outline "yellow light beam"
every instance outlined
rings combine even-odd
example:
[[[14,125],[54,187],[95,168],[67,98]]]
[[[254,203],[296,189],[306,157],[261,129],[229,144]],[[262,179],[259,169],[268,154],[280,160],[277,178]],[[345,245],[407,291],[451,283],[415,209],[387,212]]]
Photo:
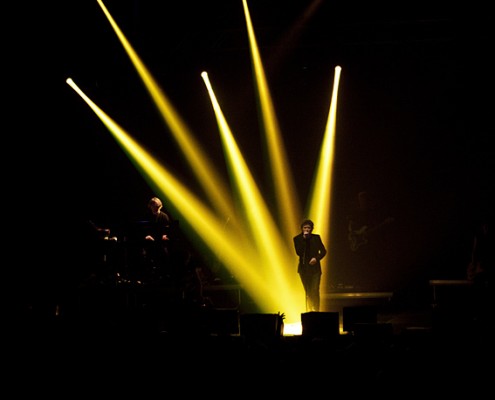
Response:
[[[265,135],[273,179],[273,183],[275,187],[275,194],[278,204],[277,210],[279,214],[278,219],[287,242],[290,246],[291,236],[295,228],[299,226],[300,212],[300,205],[298,196],[298,192],[294,189],[293,179],[290,165],[287,160],[283,142],[280,136],[280,132],[273,105],[257,45],[248,7],[247,0],[243,0],[243,5],[248,33],[252,61],[261,107],[261,115],[265,131]]]
[[[319,156],[311,194],[311,203],[309,209],[309,215],[313,216],[314,221],[320,228],[320,232],[324,237],[328,237],[329,233],[330,208],[334,151],[336,116],[337,106],[338,88],[340,80],[341,71],[341,67],[337,66],[335,69],[334,81],[328,117],[323,141]]]
[[[239,222],[235,214],[229,191],[225,186],[214,166],[210,163],[209,158],[197,143],[194,137],[156,81],[148,70],[119,27],[101,0],[97,0],[117,36],[129,57],[144,85],[154,102],[165,122],[168,126],[174,138],[187,159],[193,172],[196,176],[199,183],[204,189],[212,204],[223,217],[224,221],[229,218],[231,224],[236,226]],[[242,228],[237,230],[242,233]]]
[[[106,114],[69,78],[67,82],[81,97],[86,102],[112,134],[116,140],[122,147],[133,163],[147,175],[149,179],[162,189],[162,194],[174,204],[184,221],[191,225],[197,234],[204,242],[232,272],[237,275],[247,291],[253,296],[253,300],[263,304],[279,304],[279,295],[270,286],[270,282],[262,278],[258,272],[257,267],[261,263],[257,253],[238,241],[232,236],[225,236],[223,229],[223,221],[219,220],[216,216],[169,172],[158,163],[114,121]]]
[[[309,215],[312,215],[321,235],[328,242],[330,240],[331,212],[331,198],[334,152],[338,91],[341,72],[341,67],[337,66],[335,70],[333,87],[328,117],[322,147],[321,147],[315,175],[311,192],[309,211]],[[326,275],[328,271],[328,257],[322,261],[322,272]]]
[[[139,59],[134,51],[101,1],[98,1],[104,11],[111,24],[118,36],[129,56],[133,62],[138,72],[142,77],[143,81],[150,92],[154,101],[157,103],[159,109],[164,111],[164,115],[167,121],[171,121],[170,125],[173,132],[177,134],[179,139],[183,138],[183,140],[179,141],[182,147],[189,142],[189,138],[184,138],[183,126],[177,126],[178,121],[170,115],[171,111],[170,105],[148,72],[143,64]],[[199,166],[194,169],[197,171],[203,171],[205,170],[204,166]],[[242,234],[245,230],[241,229],[238,231]],[[211,179],[211,173],[209,173],[207,178]],[[190,158],[190,163],[195,160]],[[214,182],[220,182],[217,178]],[[200,182],[204,182],[204,180],[199,179]],[[291,243],[290,242],[287,237],[287,243]],[[284,273],[279,273],[279,275]]]
[[[259,271],[264,274],[266,279],[270,280],[273,290],[279,293],[279,298],[286,307],[294,302],[294,293],[290,291],[287,283],[294,275],[294,270],[286,267],[294,262],[293,249],[287,247],[286,242],[281,239],[280,232],[257,186],[235,141],[216,98],[207,73],[203,71],[202,76],[210,96],[217,120],[228,163],[232,172],[234,182],[240,194],[240,198],[243,204],[256,247],[260,252],[261,263]]]
[[[256,235],[259,231],[257,227],[252,227],[252,221],[259,221],[262,216],[272,217],[253,181],[253,186],[246,185],[252,178],[238,150],[226,123],[219,123],[224,136],[228,135],[232,141],[225,152],[230,159],[231,170],[237,171],[237,184],[241,191],[246,211],[255,199],[263,211],[247,218],[248,226],[241,223],[239,233],[244,234],[247,227],[255,236],[254,245],[230,236],[227,240],[223,231],[225,216],[236,215],[230,194],[208,162],[185,125],[111,17],[102,2],[98,0],[145,85],[193,170],[218,213],[216,217],[205,206],[201,205],[213,221],[214,230],[222,229],[213,236],[213,243],[202,225],[211,223],[205,215],[198,226],[192,218],[201,207],[199,205],[188,212],[188,207],[175,204],[178,199],[194,204],[199,201],[172,191],[177,183],[168,172],[149,163],[135,161],[164,193],[165,197],[172,195],[171,202],[180,209],[187,223],[191,224],[198,235],[219,257],[247,288],[254,291],[250,294],[269,310],[274,306],[293,318],[298,318],[304,298],[297,299],[296,290],[287,288],[295,284],[295,279],[287,279],[287,285],[281,285],[287,276],[287,267],[297,278],[295,256],[291,257],[294,251],[286,246],[291,243],[294,228],[299,225],[297,218],[299,207],[293,205],[298,193],[293,188],[289,165],[286,160],[280,134],[251,23],[246,0],[243,1],[251,46],[252,59],[260,101],[271,168],[274,179],[279,212],[279,217],[282,235],[287,241],[278,251],[281,256],[277,273],[276,263],[270,263],[267,269],[263,261],[275,259],[265,251],[269,248]],[[217,246],[224,241],[228,242],[236,254],[244,254],[244,262],[240,262],[222,246]],[[315,188],[331,177],[319,172],[315,182]],[[273,286],[268,290],[266,285],[259,285],[260,281],[265,282],[266,271],[273,271],[269,280]],[[324,219],[322,208],[317,208],[319,216],[315,220]],[[130,147],[125,149],[128,155],[133,153]],[[327,163],[322,157],[318,165]],[[324,203],[321,197],[318,204],[322,207]],[[302,294],[302,287],[298,281],[298,288]],[[254,198],[252,188],[256,188]],[[244,267],[238,271],[237,265]],[[217,191],[221,184],[222,190]],[[266,290],[272,293],[262,293]],[[139,160],[138,153],[135,160]]]

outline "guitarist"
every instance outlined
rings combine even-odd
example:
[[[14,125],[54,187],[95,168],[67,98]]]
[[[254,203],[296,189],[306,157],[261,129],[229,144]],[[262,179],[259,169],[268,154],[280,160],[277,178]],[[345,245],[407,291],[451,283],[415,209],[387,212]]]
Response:
[[[357,251],[362,247],[367,246],[370,239],[372,239],[375,232],[394,220],[390,217],[385,217],[381,216],[376,207],[376,203],[372,202],[367,192],[363,191],[358,193],[357,206],[353,212],[351,212],[348,223],[348,239],[350,248],[353,252]]]
[[[474,313],[473,316],[478,328],[488,328],[493,325],[493,309],[491,305],[494,299],[493,276],[493,271],[495,267],[495,213],[493,209],[489,208],[482,217],[477,226],[472,240],[471,257],[467,272],[467,278],[473,283],[472,288],[473,300],[472,304]]]
[[[387,267],[390,262],[389,258],[391,245],[387,242],[386,225],[393,221],[391,217],[387,217],[385,213],[377,207],[376,202],[372,200],[367,191],[360,191],[357,196],[356,201],[352,206],[348,218],[347,235],[348,243],[352,256],[347,274],[351,275],[355,285],[362,288],[365,287],[372,289],[382,286],[390,272]]]

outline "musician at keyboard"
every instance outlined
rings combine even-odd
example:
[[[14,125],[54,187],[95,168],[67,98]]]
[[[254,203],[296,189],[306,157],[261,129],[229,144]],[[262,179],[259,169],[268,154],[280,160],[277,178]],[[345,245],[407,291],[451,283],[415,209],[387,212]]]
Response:
[[[147,206],[148,210],[148,220],[146,226],[146,230],[144,238],[147,245],[143,249],[147,264],[148,273],[153,280],[160,280],[173,278],[173,274],[170,257],[170,232],[172,219],[169,214],[163,210],[163,203],[159,197],[152,197],[149,201]]]

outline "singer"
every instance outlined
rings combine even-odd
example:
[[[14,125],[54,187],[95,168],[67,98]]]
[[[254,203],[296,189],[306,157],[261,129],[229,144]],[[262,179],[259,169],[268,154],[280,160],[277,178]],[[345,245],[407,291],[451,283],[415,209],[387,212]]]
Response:
[[[320,311],[320,286],[322,271],[320,260],[324,258],[327,252],[320,235],[313,233],[314,225],[313,220],[307,219],[300,224],[301,232],[293,238],[294,245],[296,254],[300,257],[297,270],[304,288],[306,301],[306,311]]]

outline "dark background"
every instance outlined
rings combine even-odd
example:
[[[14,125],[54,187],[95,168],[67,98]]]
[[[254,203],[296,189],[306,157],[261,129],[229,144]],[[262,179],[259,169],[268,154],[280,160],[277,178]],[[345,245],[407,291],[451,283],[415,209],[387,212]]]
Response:
[[[364,273],[351,265],[346,242],[347,215],[358,191],[367,190],[395,217],[391,262],[383,286],[389,288],[408,286],[432,277],[464,278],[472,232],[479,217],[493,203],[494,165],[491,88],[492,69],[490,32],[493,22],[492,14],[474,2],[457,6],[447,2],[401,2],[399,6],[321,1],[316,11],[291,33],[311,1],[253,0],[248,3],[280,126],[303,205],[306,200],[327,117],[335,66],[343,67],[339,89],[331,234],[328,245],[332,268],[327,286],[352,282]],[[67,272],[80,249],[78,229],[89,219],[100,225],[112,226],[140,218],[152,191],[103,125],[65,81],[70,76],[90,98],[138,140],[151,149],[186,183],[192,176],[103,13],[96,1],[73,1],[61,8],[42,6],[32,14],[31,36],[15,50],[23,80],[15,98],[22,115],[17,121],[15,140],[26,167],[14,184],[14,202],[25,199],[31,211],[26,214],[29,231],[37,227],[35,261],[22,268],[30,275],[42,259],[51,278]],[[261,143],[242,1],[216,0],[201,2],[157,2],[149,0],[107,0],[105,5],[212,159],[220,166],[224,163],[215,119],[200,73],[206,69],[240,148],[263,189],[271,187],[260,155]]]

